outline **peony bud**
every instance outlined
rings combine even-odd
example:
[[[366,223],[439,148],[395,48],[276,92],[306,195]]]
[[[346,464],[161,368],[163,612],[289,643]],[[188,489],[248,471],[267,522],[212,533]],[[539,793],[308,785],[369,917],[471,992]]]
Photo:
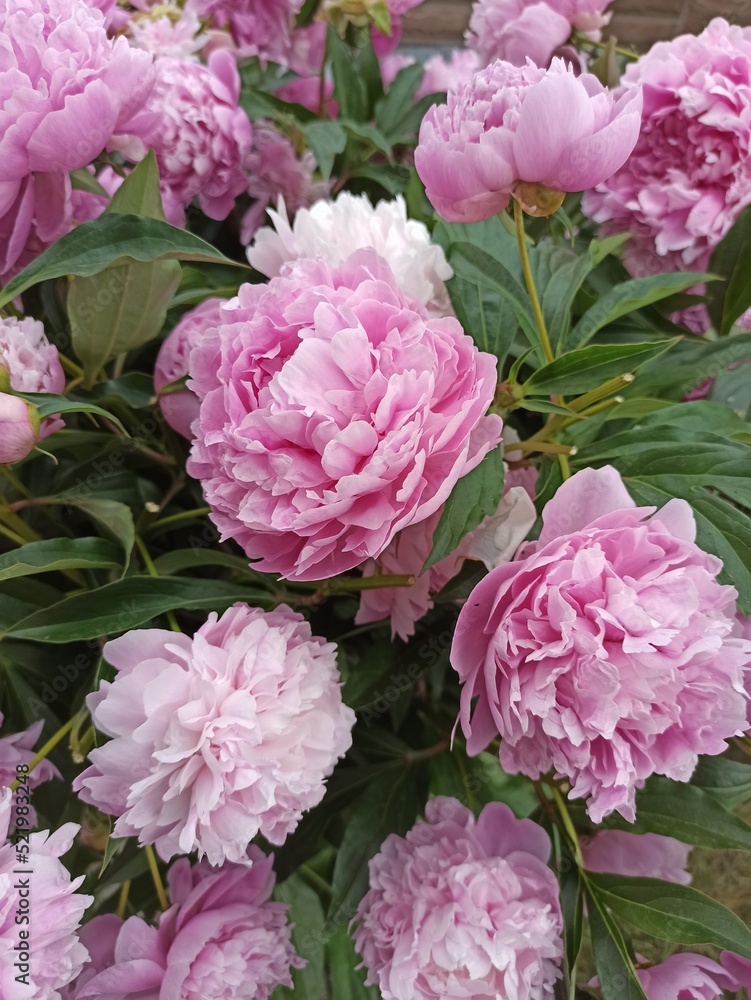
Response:
[[[34,448],[38,439],[41,422],[38,412],[35,407],[19,397],[0,392],[0,464],[12,464],[26,457]]]

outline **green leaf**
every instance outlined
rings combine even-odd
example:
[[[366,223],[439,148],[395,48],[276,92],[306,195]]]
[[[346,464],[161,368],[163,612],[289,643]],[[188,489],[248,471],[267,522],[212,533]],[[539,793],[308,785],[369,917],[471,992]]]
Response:
[[[126,570],[135,541],[135,529],[132,512],[126,504],[110,499],[79,495],[75,490],[47,499],[47,503],[76,507],[95,521],[112,540],[122,546],[125,554],[124,567]]]
[[[0,580],[12,579],[38,573],[81,568],[111,568],[120,567],[122,563],[122,553],[120,547],[112,542],[97,537],[84,537],[75,539],[59,538],[30,542],[17,549],[0,555]]]
[[[601,297],[581,318],[565,340],[568,348],[578,348],[587,343],[598,331],[621,317],[652,304],[700,283],[717,280],[717,276],[702,273],[686,272],[677,272],[632,279],[619,284]]]
[[[109,201],[110,195],[99,182],[94,175],[85,168],[80,168],[70,172],[71,186],[73,190],[79,190],[100,196]]]
[[[134,409],[145,408],[152,405],[156,394],[152,376],[139,372],[130,372],[118,378],[105,380],[96,384],[91,392],[91,398],[100,403],[108,403],[112,401],[122,402]]]
[[[620,929],[610,915],[599,894],[593,887],[587,894],[590,930],[595,963],[602,992],[603,1000],[648,1000],[636,974],[634,964],[629,954]]]
[[[713,325],[721,336],[728,334],[734,323],[751,305],[751,207],[746,207],[712,253],[710,260],[710,270],[728,280],[709,286],[707,306]]]
[[[107,361],[153,339],[164,325],[168,304],[180,282],[181,268],[176,260],[162,260],[145,263],[134,261],[110,265],[98,274],[72,279],[67,298],[67,310],[71,325],[71,335],[74,351],[83,363],[87,385],[91,386]],[[145,158],[134,168],[113,196],[104,214],[131,214],[164,222],[156,158],[152,149]]]
[[[331,61],[334,86],[333,95],[339,106],[340,117],[355,121],[364,122],[369,120],[368,107],[368,90],[364,79],[357,71],[354,52],[329,23],[327,27],[326,50]]]
[[[616,829],[637,833],[652,833],[673,837],[687,844],[720,850],[740,850],[751,851],[751,826],[721,806],[715,797],[705,790],[692,784],[681,783],[654,776],[636,796],[636,822],[630,823],[614,813],[604,820],[603,826],[608,829]]]
[[[374,26],[380,32],[390,38],[392,32],[391,15],[387,3],[383,0],[375,0],[375,2],[370,4],[368,10]]]
[[[709,391],[708,398],[729,408],[745,421],[749,421],[751,417],[751,371],[748,361],[733,369],[720,373],[715,379]]]
[[[327,952],[330,988],[329,995],[337,1000],[379,1000],[380,994],[375,986],[368,987],[364,985],[365,971],[358,968],[360,959],[356,952],[351,938],[346,927],[340,927],[331,936],[327,945]]]
[[[246,557],[239,556],[209,547],[205,542],[201,541],[198,545],[192,548],[173,550],[154,560],[155,566],[160,576],[168,576],[189,569],[200,569],[207,566],[221,566],[263,582],[268,581],[273,583],[278,578],[272,575],[265,576],[253,570],[250,566]]]
[[[708,379],[720,376],[732,366],[739,365],[751,358],[751,332],[734,335],[714,341],[687,340],[673,347],[670,366],[659,363],[650,364],[640,373],[639,392],[651,396],[659,395],[679,401],[693,389]]]
[[[406,145],[414,142],[424,114],[433,103],[439,103],[442,95],[429,95],[415,103],[415,95],[421,85],[424,74],[424,66],[418,63],[402,68],[389,87],[385,96],[377,103],[375,113],[375,125],[392,145]]]
[[[476,468],[458,481],[448,498],[434,532],[432,548],[424,567],[423,572],[456,550],[461,540],[487,516],[496,512],[503,491],[504,467],[500,448],[493,448]]]
[[[292,926],[291,939],[297,954],[307,962],[304,968],[292,970],[293,988],[279,987],[273,994],[274,1000],[290,999],[299,1000],[321,1000],[324,994],[325,927],[325,913],[318,894],[296,873],[275,887],[274,899],[289,906],[287,917]]]
[[[729,950],[746,958],[751,958],[751,931],[738,916],[710,897],[690,887],[648,878],[628,878],[623,876],[587,873],[587,882],[594,888],[596,899],[605,903],[615,915],[654,937],[687,946],[710,945]]]
[[[733,809],[751,799],[751,765],[741,763],[722,757],[701,757],[692,777],[691,782],[722,802],[728,809]]]
[[[417,798],[415,766],[402,765],[400,772],[391,772],[374,781],[356,801],[337,854],[332,881],[332,898],[327,919],[335,926],[347,925],[354,918],[359,904],[368,887],[368,862],[377,853],[389,833],[403,834],[411,827],[422,804]]]
[[[326,179],[330,179],[336,155],[342,153],[346,147],[347,137],[345,131],[338,122],[317,120],[300,127],[306,143],[313,153],[315,157],[322,175]]]
[[[159,259],[200,261],[247,267],[226,257],[203,240],[188,231],[171,226],[159,220],[119,214],[104,214],[97,219],[80,225],[57,241],[8,283],[0,294],[0,309],[36,283],[66,275],[87,276],[99,273],[106,267],[123,257],[145,262]]]
[[[583,928],[583,886],[576,863],[568,850],[563,853],[561,860],[560,892],[561,906],[564,922],[564,936],[566,963],[569,974],[575,969],[577,960],[581,947]]]
[[[629,373],[642,364],[668,350],[676,341],[631,344],[594,345],[568,352],[532,374],[524,385],[525,395],[554,395],[559,393],[569,395],[583,393],[598,387],[607,380]]]
[[[37,409],[41,418],[45,418],[49,416],[77,412],[94,414],[105,418],[116,425],[122,432],[127,434],[124,427],[117,417],[95,404],[68,397],[45,393],[25,393],[17,392],[13,394],[20,396],[34,405]]]
[[[339,122],[349,135],[376,151],[383,153],[390,164],[394,162],[391,145],[387,138],[375,128],[367,124],[340,118]]]
[[[294,123],[298,125],[316,120],[316,114],[308,108],[296,102],[288,102],[262,89],[245,85],[241,91],[239,103],[250,119],[270,119],[281,124]]]
[[[185,578],[166,578],[131,576],[92,591],[75,595],[30,615],[6,631],[6,635],[48,643],[61,643],[91,639],[123,632],[137,627],[170,610],[192,610],[223,611],[237,601],[267,603],[269,594],[222,581]]]

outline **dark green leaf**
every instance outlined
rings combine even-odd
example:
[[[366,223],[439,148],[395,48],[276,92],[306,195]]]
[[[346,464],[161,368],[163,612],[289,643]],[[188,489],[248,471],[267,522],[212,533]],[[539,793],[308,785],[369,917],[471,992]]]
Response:
[[[106,190],[99,182],[94,175],[85,168],[80,168],[70,172],[71,186],[73,190],[79,190],[100,196],[106,200],[109,200],[110,196]]]
[[[287,102],[269,92],[252,87],[243,87],[240,96],[239,105],[251,119],[268,119],[281,123],[307,123],[316,120],[316,114],[308,108],[295,102]]]
[[[356,70],[354,52],[329,24],[327,28],[326,45],[327,53],[331,61],[334,86],[333,95],[339,106],[340,116],[355,122],[364,122],[368,120],[368,93],[365,80]]]
[[[306,143],[313,153],[315,157],[322,175],[327,180],[331,175],[336,155],[342,153],[346,146],[346,134],[339,122],[315,120],[301,128]]]
[[[96,384],[91,392],[91,398],[100,403],[108,403],[112,401],[124,402],[133,409],[145,408],[153,404],[155,393],[153,378],[149,375],[139,372],[130,372],[118,378],[105,380]]]
[[[44,572],[81,568],[109,568],[120,567],[122,563],[122,550],[116,543],[104,539],[93,537],[84,537],[76,539],[60,538],[30,542],[19,548],[0,555],[0,581]]]
[[[737,762],[723,757],[702,757],[691,779],[692,783],[718,799],[728,808],[732,809],[751,799],[751,765]]]
[[[72,398],[45,393],[19,393],[15,394],[21,396],[36,407],[39,412],[40,417],[44,418],[49,416],[76,412],[89,413],[103,417],[113,423],[125,433],[125,429],[122,424],[114,415],[95,404]]]
[[[340,118],[339,122],[349,135],[370,147],[374,150],[383,153],[389,163],[393,163],[393,156],[391,146],[387,138],[383,135],[375,128],[367,124]]]
[[[653,343],[594,345],[568,352],[532,374],[524,385],[525,395],[580,394],[596,388],[606,381],[631,372],[642,364],[669,349],[674,342],[661,342]]]
[[[602,296],[581,318],[565,340],[568,348],[578,348],[587,343],[598,331],[621,317],[659,301],[699,283],[717,280],[716,276],[702,273],[678,272],[631,279],[618,285]]]
[[[293,926],[291,937],[296,953],[307,962],[304,968],[292,970],[293,988],[279,987],[274,993],[274,1000],[285,998],[297,1000],[321,1000],[325,995],[324,983],[325,913],[318,895],[299,875],[292,875],[274,889],[274,899],[289,906],[288,919]]]
[[[125,568],[127,568],[135,541],[135,529],[131,510],[126,504],[110,499],[95,497],[88,495],[81,495],[75,490],[47,500],[48,503],[76,507],[86,514],[99,525],[110,538],[122,546],[125,554]]]
[[[564,938],[567,970],[570,972],[575,969],[578,956],[581,948],[583,925],[583,891],[582,882],[576,865],[569,852],[565,850],[562,859],[564,865],[560,878],[560,891],[561,907],[564,920]]]
[[[710,259],[710,270],[726,279],[726,281],[709,286],[707,307],[714,327],[721,336],[728,334],[734,323],[751,305],[751,207],[746,207],[714,250]]]
[[[714,341],[702,341],[688,340],[675,346],[671,355],[671,364],[667,366],[658,361],[645,367],[640,374],[639,393],[651,396],[659,395],[676,400],[682,399],[685,395],[708,379],[722,375],[726,370],[751,358],[751,333],[741,333]]]
[[[647,1000],[637,976],[634,965],[619,928],[610,915],[598,892],[592,889],[587,895],[590,929],[595,962],[602,993],[603,1000]]]
[[[268,594],[221,581],[180,578],[160,578],[131,576],[98,589],[74,596],[28,616],[5,634],[16,637],[51,643],[62,643],[96,638],[133,629],[170,610],[190,610],[223,611],[236,601],[263,602],[268,600]]]
[[[105,214],[94,220],[80,225],[56,242],[8,283],[0,294],[0,307],[5,306],[28,288],[39,282],[67,275],[87,276],[99,273],[112,263],[127,258],[145,262],[160,259],[202,261],[212,263],[232,264],[238,267],[247,266],[228,259],[209,244],[186,230],[179,229],[159,220],[119,214]]]
[[[331,936],[327,945],[330,990],[329,995],[337,1000],[379,1000],[380,994],[375,986],[368,987],[364,985],[365,971],[358,968],[361,958],[356,954],[352,940],[346,927],[340,927]]]
[[[450,494],[434,532],[432,548],[424,567],[423,572],[456,550],[461,540],[487,516],[496,513],[503,489],[504,469],[500,448],[494,448],[475,469],[460,479]]]
[[[751,931],[738,916],[710,897],[688,886],[646,878],[628,878],[623,876],[587,873],[587,881],[595,890],[596,899],[605,903],[616,915],[654,937],[687,946],[710,945],[729,950],[746,958],[751,958]]]

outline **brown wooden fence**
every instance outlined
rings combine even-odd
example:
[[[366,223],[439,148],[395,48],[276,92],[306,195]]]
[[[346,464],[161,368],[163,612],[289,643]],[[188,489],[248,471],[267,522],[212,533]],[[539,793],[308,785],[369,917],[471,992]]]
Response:
[[[622,44],[644,50],[655,41],[669,39],[683,32],[698,33],[713,17],[722,16],[732,23],[751,24],[751,0],[617,0],[611,5],[614,12],[612,30]],[[413,45],[435,45],[460,44],[469,20],[471,0],[426,0],[421,5],[411,11],[406,20],[404,42]]]

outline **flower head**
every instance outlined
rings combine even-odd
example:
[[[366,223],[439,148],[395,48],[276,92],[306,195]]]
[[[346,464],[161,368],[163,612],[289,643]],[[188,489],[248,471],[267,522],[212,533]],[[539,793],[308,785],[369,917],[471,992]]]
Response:
[[[284,62],[291,42],[291,32],[294,25],[294,17],[302,5],[302,0],[188,0],[185,10],[209,22],[213,28],[228,30],[240,56],[244,57],[255,56],[265,60]]]
[[[209,298],[192,309],[187,311],[164,340],[157,356],[154,373],[154,387],[158,394],[167,385],[188,375],[190,354],[209,329],[216,328],[220,320],[220,308],[225,300],[218,298]],[[162,414],[169,425],[184,437],[191,439],[191,425],[198,416],[200,407],[198,399],[192,391],[186,388],[159,396],[159,403]]]
[[[751,28],[741,28],[716,17],[699,36],[686,35],[654,45],[649,52],[627,68],[623,81],[626,87],[641,86],[643,94],[641,134],[631,155],[618,171],[585,194],[583,209],[609,233],[629,232],[633,235],[626,249],[625,262],[633,274],[638,276],[667,270],[706,269],[712,248],[721,240],[745,206],[751,204]]]
[[[368,984],[377,984],[384,1000],[438,1000],[445,997],[506,998],[513,1000],[548,1000],[560,975],[562,919],[555,876],[547,865],[551,844],[545,831],[530,820],[517,820],[507,806],[496,802],[486,806],[477,820],[456,799],[436,798],[426,804],[426,822],[418,822],[404,838],[391,834],[369,864],[370,887],[358,910],[354,938],[368,973]]]
[[[202,401],[188,472],[201,481],[215,522],[225,537],[234,537],[261,569],[293,579],[320,579],[349,570],[382,552],[399,529],[427,518],[440,507],[459,478],[475,467],[500,438],[501,418],[485,415],[496,388],[496,359],[478,351],[454,318],[430,319],[419,304],[403,295],[388,265],[372,251],[363,250],[334,267],[321,260],[300,260],[265,286],[247,285],[223,308],[219,334],[191,353],[192,386]]]
[[[269,613],[237,603],[220,617],[213,613],[193,638],[156,629],[131,632],[106,644],[103,655],[119,671],[113,683],[105,683],[88,701],[95,724],[114,739],[90,753],[91,765],[73,784],[84,800],[117,817],[114,836],[138,836],[142,843],[154,843],[164,858],[196,850],[215,865],[244,858],[249,841],[260,831],[272,843],[281,843],[297,824],[303,812],[318,803],[324,795],[324,780],[350,746],[354,714],[342,704],[334,645],[311,635],[310,626],[284,605]]]
[[[724,990],[734,990],[738,987],[732,976],[716,962],[704,956],[691,953],[679,953],[669,957],[661,963],[646,969],[637,970],[637,974],[648,1000],[722,1000]]]
[[[17,392],[62,394],[65,387],[65,377],[56,348],[48,341],[42,323],[30,317],[20,319],[9,317],[0,319],[0,388],[4,386]],[[0,396],[0,423],[4,430],[0,444],[0,462],[17,462],[32,450],[38,439],[45,437],[64,426],[60,416],[50,416],[40,422],[36,409],[21,398],[2,392]]]
[[[617,830],[600,830],[589,839],[582,839],[581,848],[585,869],[589,871],[659,879],[685,885],[690,884],[691,876],[687,867],[692,848],[673,838],[652,833],[640,834]]]
[[[472,222],[489,218],[505,208],[513,195],[527,208],[536,209],[535,195],[585,190],[612,175],[624,162],[636,143],[640,123],[641,97],[637,87],[629,88],[617,101],[591,74],[576,75],[573,69],[557,58],[546,71],[528,60],[522,68],[499,60],[478,73],[471,81],[449,94],[447,105],[433,106],[423,120],[414,163],[436,210],[449,221]]]
[[[41,734],[44,724],[43,720],[39,720],[21,732],[13,733],[0,737],[0,791],[9,787],[19,776],[18,765],[28,765],[34,756],[34,748]],[[27,775],[25,785],[32,789],[47,781],[60,776],[56,767],[47,759],[43,759],[37,764],[32,772]],[[29,825],[33,828],[36,824],[36,815],[32,807],[29,816]],[[0,711],[0,726],[3,722],[3,715]],[[2,429],[2,416],[0,415],[0,433]],[[2,410],[2,399],[0,395],[0,414]],[[4,443],[0,448],[4,450]]]
[[[515,560],[491,572],[473,591],[459,616],[451,657],[462,682],[461,721],[470,753],[478,753],[497,733],[502,737],[500,757],[506,771],[537,777],[550,769],[572,781],[571,797],[588,799],[589,814],[596,823],[615,809],[633,822],[635,791],[655,772],[683,782],[690,778],[699,755],[723,753],[727,739],[745,728],[746,704],[744,673],[751,661],[751,643],[735,636],[735,590],[716,581],[722,563],[696,546],[693,511],[684,500],[672,499],[660,510],[636,507],[614,468],[585,469],[563,484],[545,508],[539,540],[524,547]]]
[[[173,996],[188,1000],[266,1000],[277,986],[292,987],[290,970],[305,965],[292,948],[285,904],[268,901],[274,882],[272,859],[253,846],[249,852],[250,864],[226,864],[215,870],[204,862],[192,866],[187,858],[176,861],[167,874],[172,907],[160,916],[158,928],[135,916],[124,922],[108,917],[96,918],[105,945],[90,968],[85,970],[68,1000],[119,1000],[126,996],[162,997]]]
[[[273,226],[260,228],[247,252],[249,263],[269,278],[278,275],[286,262],[305,257],[320,258],[332,265],[338,265],[358,249],[372,248],[389,263],[400,289],[411,298],[430,308],[433,313],[445,315],[450,311],[445,283],[453,273],[442,248],[432,242],[425,224],[408,219],[404,199],[400,196],[390,201],[381,201],[374,207],[365,195],[356,196],[343,191],[335,200],[319,200],[310,209],[299,208],[291,225],[282,197],[276,211],[268,211]]]

